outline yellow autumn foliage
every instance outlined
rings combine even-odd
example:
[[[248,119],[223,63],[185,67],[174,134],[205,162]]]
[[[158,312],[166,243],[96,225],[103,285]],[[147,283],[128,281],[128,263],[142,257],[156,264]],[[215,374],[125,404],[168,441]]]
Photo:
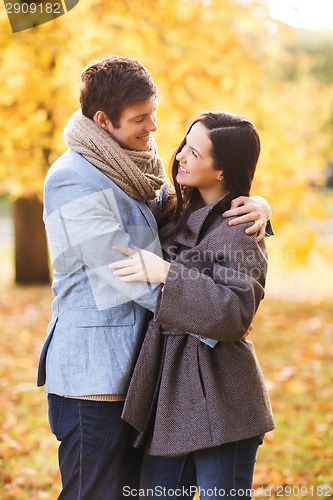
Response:
[[[2,83],[0,97],[0,189],[16,197],[31,193],[41,195],[44,176],[49,166],[64,149],[61,132],[69,116],[78,106],[78,85],[81,68],[92,59],[111,54],[135,56],[147,66],[159,88],[159,130],[155,133],[160,153],[167,168],[172,153],[186,129],[186,123],[194,114],[207,109],[222,109],[246,115],[257,125],[262,139],[262,153],[253,192],[267,198],[272,205],[274,226],[278,235],[273,245],[295,245],[300,258],[306,256],[316,239],[315,224],[308,223],[326,216],[319,195],[309,184],[319,178],[328,159],[328,131],[322,127],[328,120],[333,101],[333,85],[322,85],[309,75],[309,58],[297,59],[283,48],[284,43],[293,43],[293,31],[268,20],[265,4],[259,1],[213,0],[84,0],[66,15],[38,27],[13,34],[4,11],[0,15],[0,71]],[[283,74],[283,68],[297,64],[304,75],[296,81],[289,81]]]

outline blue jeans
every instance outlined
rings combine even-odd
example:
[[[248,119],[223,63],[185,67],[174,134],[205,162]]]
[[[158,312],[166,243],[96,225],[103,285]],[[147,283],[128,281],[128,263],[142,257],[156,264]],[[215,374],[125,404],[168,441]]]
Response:
[[[251,491],[257,450],[263,439],[263,435],[252,438],[230,443],[216,447],[198,451],[186,456],[176,457],[144,456],[141,479],[141,488],[150,489],[146,496],[151,499],[172,499],[172,500],[193,498],[197,487],[201,500],[231,499],[236,500],[251,499]]]
[[[131,432],[131,427],[121,419],[123,402],[99,402],[65,398],[52,394],[48,394],[50,428],[60,442],[59,451],[59,464],[62,482],[62,490],[59,496],[59,500],[120,500],[127,497],[123,495],[123,488],[138,488],[142,459],[142,451],[134,449],[130,446]]]

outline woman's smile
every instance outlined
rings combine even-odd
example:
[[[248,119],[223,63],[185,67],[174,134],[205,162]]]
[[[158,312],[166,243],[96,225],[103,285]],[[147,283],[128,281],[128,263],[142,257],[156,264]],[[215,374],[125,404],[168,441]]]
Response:
[[[181,174],[189,174],[190,172],[182,166],[180,164],[178,168],[178,173]]]

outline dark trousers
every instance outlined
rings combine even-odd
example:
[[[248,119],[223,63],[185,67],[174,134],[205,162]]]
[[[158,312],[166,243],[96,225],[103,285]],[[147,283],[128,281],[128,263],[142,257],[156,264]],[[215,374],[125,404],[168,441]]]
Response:
[[[139,488],[139,482],[142,458],[142,451],[130,447],[131,433],[131,427],[120,418],[124,402],[99,402],[66,398],[49,393],[48,398],[50,428],[60,442],[59,451],[59,464],[62,482],[62,490],[59,496],[59,500],[121,500],[126,497],[122,493],[130,488]]]
[[[197,487],[201,500],[216,500],[220,499],[243,500],[252,498],[252,484],[258,446],[262,444],[263,436],[258,436],[253,438],[233,442],[216,447],[197,451],[189,455],[174,457],[151,456],[145,455],[142,468],[141,485],[142,489],[153,493],[148,496],[152,500],[167,499],[174,500],[186,498],[193,499]]]

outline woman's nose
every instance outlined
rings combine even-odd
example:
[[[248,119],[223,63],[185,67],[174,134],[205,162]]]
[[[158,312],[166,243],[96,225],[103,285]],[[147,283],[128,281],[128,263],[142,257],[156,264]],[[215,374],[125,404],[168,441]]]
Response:
[[[184,152],[182,149],[178,154],[177,152],[176,159],[179,162],[181,162],[182,160],[183,164],[186,160],[185,157]]]

